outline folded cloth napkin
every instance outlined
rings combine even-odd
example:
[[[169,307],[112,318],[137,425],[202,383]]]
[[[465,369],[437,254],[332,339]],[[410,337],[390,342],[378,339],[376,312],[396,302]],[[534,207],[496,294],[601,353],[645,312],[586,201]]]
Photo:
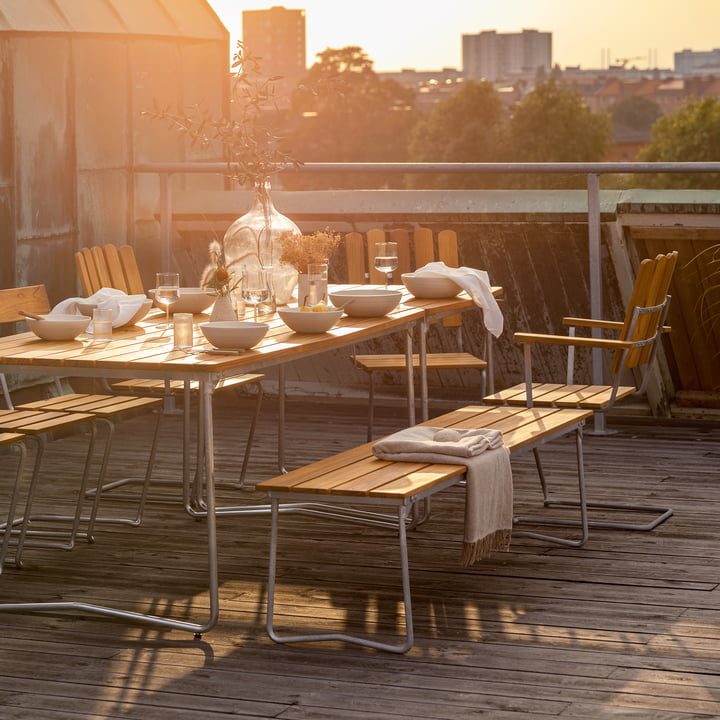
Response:
[[[94,303],[100,308],[110,308],[112,312],[112,327],[120,327],[126,324],[140,309],[147,299],[147,295],[137,294],[129,295],[122,291],[114,288],[103,288],[87,298],[78,297],[65,299],[52,308],[51,313],[72,314],[79,314],[78,303]],[[92,333],[92,322],[87,330]]]
[[[484,323],[487,330],[497,337],[503,332],[503,316],[496,300],[491,291],[488,273],[485,271],[467,267],[451,268],[441,261],[428,263],[415,271],[415,275],[446,277],[451,279],[469,294],[475,304],[483,310]]]
[[[494,551],[509,550],[513,516],[513,490],[509,451],[502,443],[502,433],[493,430],[449,429],[426,426],[416,426],[402,430],[373,444],[373,453],[380,459],[394,461],[465,465],[467,469],[464,539],[461,562],[465,567],[488,557]]]

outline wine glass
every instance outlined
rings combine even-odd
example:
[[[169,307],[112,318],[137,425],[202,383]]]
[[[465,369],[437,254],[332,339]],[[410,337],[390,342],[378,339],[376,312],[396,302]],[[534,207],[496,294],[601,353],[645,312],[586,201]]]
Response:
[[[170,322],[169,311],[170,305],[176,302],[179,298],[179,274],[174,271],[169,273],[156,273],[155,300],[166,308],[166,329],[170,329]]]
[[[243,273],[241,294],[244,302],[253,306],[254,316],[254,321],[257,322],[258,318],[258,305],[270,299],[270,291],[267,283],[265,270],[258,268],[245,268]]]
[[[388,277],[398,266],[397,243],[393,242],[381,242],[375,244],[374,266],[376,270],[385,274],[385,289],[388,290]]]

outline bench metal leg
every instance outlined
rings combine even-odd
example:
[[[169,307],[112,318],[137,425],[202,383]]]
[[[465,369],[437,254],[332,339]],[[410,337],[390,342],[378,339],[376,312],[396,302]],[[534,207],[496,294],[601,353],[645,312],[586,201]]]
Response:
[[[399,645],[393,645],[342,633],[327,633],[296,635],[280,635],[274,629],[274,601],[277,560],[279,504],[278,498],[271,498],[271,534],[268,584],[267,617],[266,629],[269,636],[273,641],[280,643],[288,643],[322,641],[344,641],[372,648],[400,654],[410,650],[414,642],[414,633],[413,629],[406,529],[407,517],[407,506],[398,506],[398,528],[405,618],[405,642]]]
[[[589,535],[588,506],[585,487],[582,435],[582,426],[575,429],[578,486],[579,496],[579,501],[552,501],[548,499],[547,486],[537,447],[533,449],[543,494],[545,506],[558,502],[579,507],[580,513],[580,520],[564,520],[555,518],[519,516],[513,519],[514,524],[526,522],[549,525],[564,525],[579,526],[581,530],[580,538],[571,539],[529,531],[513,531],[514,537],[526,537],[538,539],[572,547],[580,547],[584,545]]]

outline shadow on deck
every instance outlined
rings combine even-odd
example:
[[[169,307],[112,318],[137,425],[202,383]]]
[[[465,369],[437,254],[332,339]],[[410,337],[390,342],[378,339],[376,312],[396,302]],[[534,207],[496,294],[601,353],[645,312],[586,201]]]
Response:
[[[225,717],[306,719],[313,718],[463,718],[485,716],[500,720],[524,717],[675,719],[720,716],[720,592],[718,585],[717,503],[719,499],[720,426],[716,424],[635,424],[615,419],[616,435],[585,437],[587,480],[592,499],[623,499],[675,508],[674,517],[651,533],[595,530],[583,549],[571,549],[518,538],[509,551],[468,570],[459,565],[462,531],[462,488],[435,496],[431,520],[409,535],[416,645],[405,657],[336,643],[277,646],[264,631],[269,518],[263,515],[219,518],[221,618],[217,626],[202,638],[73,614],[0,614],[0,703],[3,718],[63,719],[79,717],[205,719]],[[178,503],[151,503],[141,528],[100,525],[94,544],[82,544],[71,552],[29,548],[22,571],[8,566],[0,577],[0,601],[74,599],[181,617],[205,618],[208,608],[204,522],[189,518]],[[298,516],[284,516],[276,604],[277,626],[387,634],[388,638],[402,626],[397,550],[385,530]],[[365,442],[363,407],[294,402],[289,406],[288,465],[294,467]],[[217,405],[218,469],[221,479],[231,479],[242,456],[249,404],[226,395]],[[61,480],[62,471],[81,459],[83,438],[71,436],[53,444],[48,452],[45,497],[54,508],[70,502],[74,483]],[[250,471],[253,481],[276,474],[275,404],[266,402]],[[142,417],[121,427],[113,467],[139,474],[143,457],[137,448],[148,434],[149,422]],[[513,460],[517,513],[537,509],[541,498],[531,455]],[[542,453],[551,479],[569,490],[574,482],[574,445],[571,438],[547,446]],[[180,460],[178,417],[166,420],[158,477],[173,479]],[[264,503],[259,492],[221,488],[220,503]],[[403,413],[387,410],[378,423],[378,432],[390,432],[403,426]],[[121,503],[108,499],[108,510]]]

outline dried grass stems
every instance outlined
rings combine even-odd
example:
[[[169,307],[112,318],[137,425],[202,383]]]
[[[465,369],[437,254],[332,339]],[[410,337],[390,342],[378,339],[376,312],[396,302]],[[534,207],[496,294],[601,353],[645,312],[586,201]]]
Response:
[[[247,253],[227,263],[223,245],[220,241],[214,240],[209,244],[210,264],[205,270],[200,283],[202,288],[211,287],[219,297],[230,294],[238,287],[242,280],[242,275],[236,280],[232,268],[254,253]]]
[[[327,230],[323,231],[316,231],[309,235],[300,235],[291,231],[287,231],[280,236],[279,240],[282,250],[280,262],[293,266],[301,275],[307,273],[307,265],[315,263],[327,263],[332,254],[338,246],[341,238],[340,234]]]

